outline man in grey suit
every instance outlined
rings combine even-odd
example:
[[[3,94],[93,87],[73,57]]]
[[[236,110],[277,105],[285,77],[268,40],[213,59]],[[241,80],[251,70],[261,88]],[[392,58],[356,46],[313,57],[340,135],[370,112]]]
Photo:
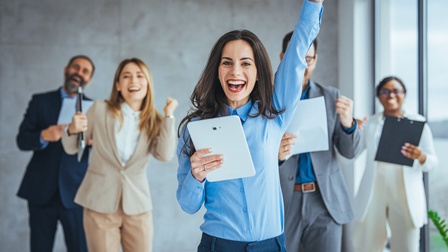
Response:
[[[282,139],[279,150],[280,177],[285,207],[285,230],[287,250],[293,252],[301,251],[326,252],[341,251],[342,225],[351,221],[354,216],[343,176],[337,161],[335,147],[344,157],[353,158],[360,150],[359,144],[360,136],[356,120],[352,117],[353,101],[345,97],[341,97],[339,91],[335,88],[321,85],[309,80],[318,61],[317,48],[317,41],[316,39],[305,58],[309,67],[305,70],[301,100],[323,96],[325,100],[327,119],[329,150],[294,155],[287,160],[284,158],[289,155],[295,138],[300,139],[300,135],[286,133]],[[280,55],[281,59],[293,33],[288,33],[283,40],[283,51]]]

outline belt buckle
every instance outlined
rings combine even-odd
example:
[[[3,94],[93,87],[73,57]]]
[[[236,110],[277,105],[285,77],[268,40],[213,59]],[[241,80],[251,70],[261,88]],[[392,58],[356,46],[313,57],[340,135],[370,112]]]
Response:
[[[301,184],[301,186],[302,192],[307,193],[311,192],[315,192],[316,191],[316,187],[314,182],[309,182],[311,183],[305,183]],[[313,186],[312,187],[311,189],[306,189],[305,187],[309,185]]]

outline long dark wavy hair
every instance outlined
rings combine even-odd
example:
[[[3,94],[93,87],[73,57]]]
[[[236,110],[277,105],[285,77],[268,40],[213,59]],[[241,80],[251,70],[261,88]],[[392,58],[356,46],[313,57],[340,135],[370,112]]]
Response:
[[[278,110],[274,108],[272,100],[273,94],[273,77],[271,63],[267,52],[264,46],[258,37],[250,31],[246,30],[233,30],[220,37],[211,50],[207,63],[195,88],[190,98],[192,107],[188,113],[182,120],[178,129],[178,136],[183,133],[185,126],[194,118],[207,119],[216,117],[220,114],[224,116],[227,112],[226,104],[227,98],[223,90],[218,77],[218,70],[221,60],[223,48],[228,42],[236,40],[244,40],[251,46],[253,51],[257,70],[257,82],[253,90],[250,95],[250,99],[258,108],[258,113],[248,115],[251,117],[256,117],[261,115],[267,118],[272,119],[284,111],[284,109]],[[195,151],[192,141],[188,136],[185,140],[183,151],[190,157]],[[190,146],[190,152],[186,151],[185,145]]]

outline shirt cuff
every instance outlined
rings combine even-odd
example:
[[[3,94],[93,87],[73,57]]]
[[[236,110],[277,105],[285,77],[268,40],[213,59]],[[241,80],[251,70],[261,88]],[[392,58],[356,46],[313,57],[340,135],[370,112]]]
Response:
[[[353,119],[353,123],[354,122],[352,126],[352,127],[348,128],[344,127],[341,123],[341,126],[344,132],[348,134],[350,134],[354,132],[357,127],[357,120]]]
[[[49,143],[48,141],[43,140],[41,136],[39,136],[39,140],[41,145],[42,150],[43,149],[47,147]]]
[[[306,8],[302,8],[300,15],[300,17],[304,20],[313,21],[311,22],[316,22],[316,20],[318,20],[317,23],[321,25],[322,15],[324,9],[323,5],[319,5],[319,4],[312,2],[310,2],[307,0],[303,2],[303,6],[305,7],[306,5]]]
[[[184,182],[183,185],[187,187],[188,190],[195,193],[196,194],[202,193],[203,189],[204,190],[206,178],[204,181],[200,182],[199,181],[195,179],[190,170],[186,177]]]

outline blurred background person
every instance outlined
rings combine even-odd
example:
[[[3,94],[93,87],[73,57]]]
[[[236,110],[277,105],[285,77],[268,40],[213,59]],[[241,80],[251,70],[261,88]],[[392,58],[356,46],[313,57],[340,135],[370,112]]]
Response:
[[[30,251],[53,251],[54,241],[58,223],[59,221],[64,231],[64,239],[68,252],[87,251],[84,230],[82,225],[83,217],[82,208],[74,202],[76,192],[86,172],[89,153],[86,147],[83,158],[78,162],[77,155],[70,155],[64,152],[61,142],[63,131],[66,125],[58,124],[58,118],[64,99],[76,99],[78,87],[84,88],[91,82],[95,68],[93,61],[89,57],[82,55],[73,56],[64,68],[64,84],[56,90],[33,95],[20,126],[16,140],[20,151],[33,151],[33,155],[28,165],[17,195],[27,200],[28,204],[30,233]]]
[[[65,150],[69,153],[77,153],[77,135],[81,132],[85,132],[85,140],[93,139],[92,156],[86,175],[76,195],[75,201],[84,207],[84,223],[89,251],[120,251],[120,242],[124,251],[148,252],[152,250],[153,229],[152,210],[152,204],[149,186],[146,174],[150,155],[161,161],[169,161],[174,154],[176,137],[174,126],[175,122],[173,113],[178,104],[176,100],[171,98],[167,98],[163,117],[156,109],[154,103],[154,90],[152,76],[146,64],[138,58],[130,58],[122,61],[116,71],[109,100],[105,101],[96,101],[85,114],[78,112],[74,117],[64,133],[62,141]]]
[[[354,226],[354,245],[356,251],[383,251],[387,241],[387,224],[390,228],[391,236],[390,245],[391,251],[417,252],[419,249],[420,229],[427,221],[426,197],[423,182],[423,172],[427,172],[437,167],[438,163],[434,148],[432,133],[427,123],[425,123],[419,146],[405,143],[400,151],[405,157],[414,160],[412,167],[378,161],[374,161],[382,131],[385,116],[404,117],[412,120],[425,121],[424,117],[420,115],[410,114],[403,110],[402,106],[406,96],[406,88],[402,80],[393,76],[382,79],[376,89],[376,95],[383,107],[383,111],[367,118],[364,124],[362,143],[367,152],[366,167],[361,180],[358,192],[355,197],[354,208],[357,220]]]
[[[303,77],[301,100],[324,96],[325,101],[329,147],[328,151],[319,151],[294,155],[285,160],[290,153],[295,138],[300,136],[288,133],[283,136],[278,153],[280,168],[280,180],[283,194],[285,210],[285,228],[286,242],[288,251],[341,251],[342,225],[351,221],[354,217],[345,182],[336,157],[336,147],[340,154],[347,158],[353,158],[360,150],[360,134],[357,128],[357,122],[353,117],[353,102],[348,98],[340,95],[339,89],[319,84],[310,80],[318,60],[317,47],[318,43],[316,39],[306,55],[307,67]],[[280,56],[281,60],[291,38],[292,31],[284,36],[282,50]]]

